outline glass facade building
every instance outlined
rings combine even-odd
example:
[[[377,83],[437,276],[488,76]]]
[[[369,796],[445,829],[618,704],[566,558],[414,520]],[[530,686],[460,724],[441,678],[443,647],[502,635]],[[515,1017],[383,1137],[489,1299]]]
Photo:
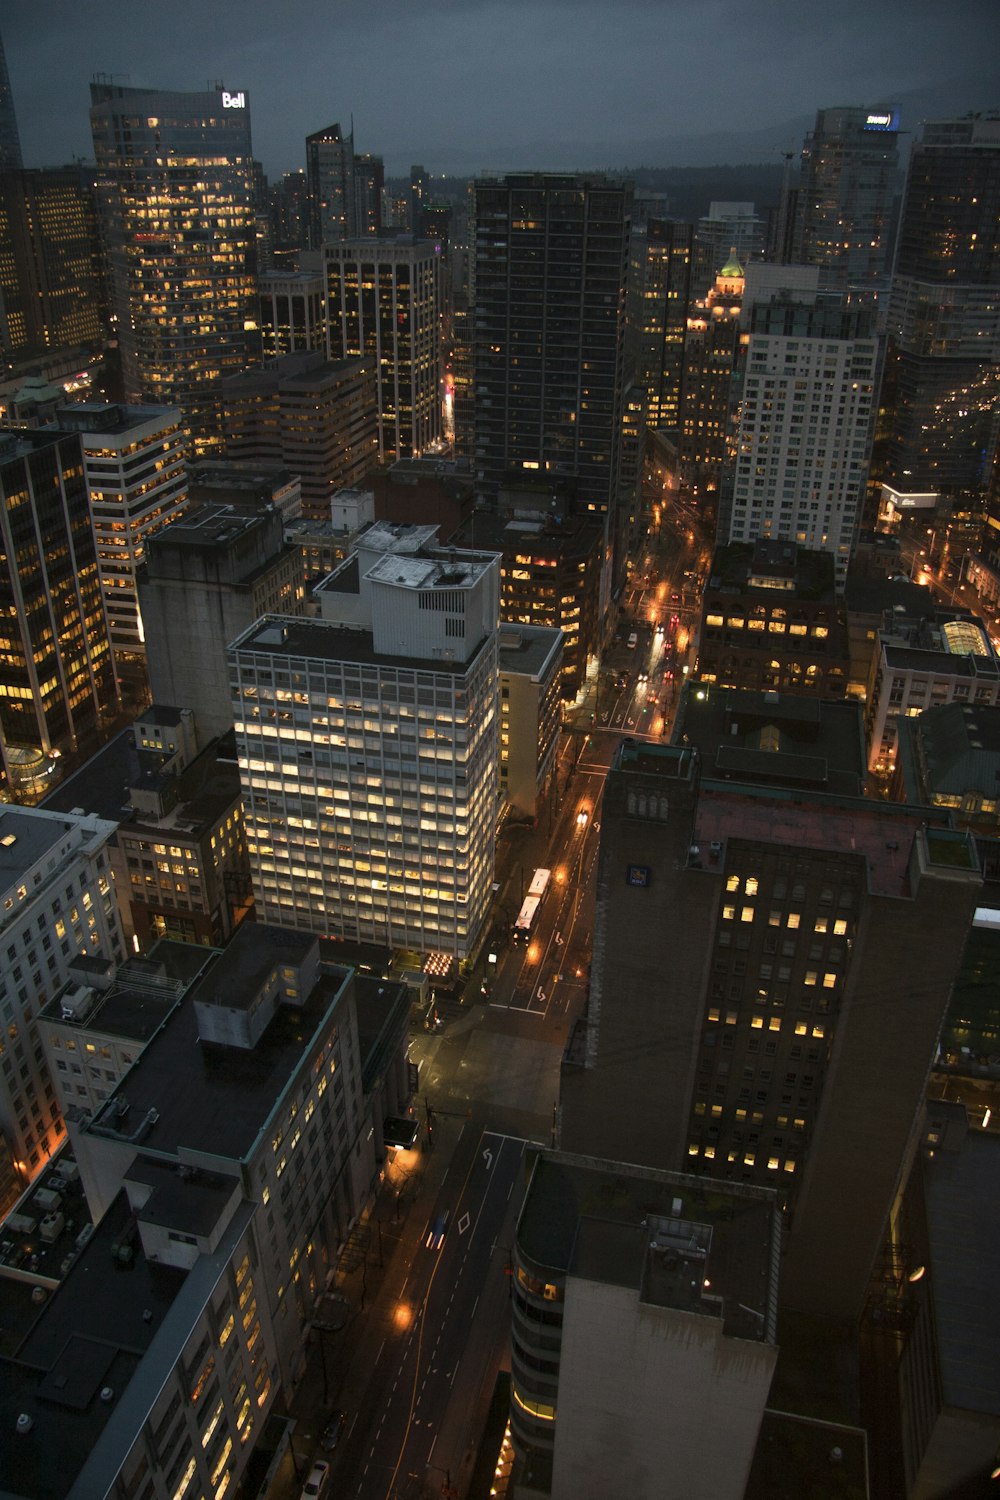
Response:
[[[254,351],[257,322],[256,243],[249,106],[246,93],[213,90],[202,93],[157,92],[98,82],[91,85],[91,115],[113,332],[117,335],[126,399],[181,407],[193,452],[201,454],[220,445],[219,402],[222,376],[240,371]]]

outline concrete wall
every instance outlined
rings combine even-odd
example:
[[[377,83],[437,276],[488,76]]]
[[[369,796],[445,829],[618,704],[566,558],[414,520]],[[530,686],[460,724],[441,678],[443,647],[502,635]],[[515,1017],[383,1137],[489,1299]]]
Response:
[[[573,1278],[567,1282],[554,1454],[552,1500],[607,1500],[614,1496],[643,1500],[673,1496],[687,1500],[742,1500],[777,1354],[775,1346],[723,1337],[721,1320],[640,1303],[636,1291]]]

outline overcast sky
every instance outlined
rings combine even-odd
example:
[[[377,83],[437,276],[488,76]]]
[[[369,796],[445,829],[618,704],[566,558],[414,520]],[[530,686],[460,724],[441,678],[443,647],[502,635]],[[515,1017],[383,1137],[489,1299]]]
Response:
[[[354,113],[356,148],[383,154],[390,174],[420,160],[433,172],[502,164],[503,153],[537,149],[539,167],[579,142],[579,165],[637,165],[635,144],[759,132],[832,104],[875,104],[948,83],[970,107],[1000,105],[1000,84],[993,85],[1000,53],[1000,0],[165,0],[4,0],[0,21],[26,165],[44,165],[91,154],[88,83],[95,72],[126,75],[133,85],[200,90],[211,79],[249,92],[255,153],[271,176],[303,166],[305,134]]]

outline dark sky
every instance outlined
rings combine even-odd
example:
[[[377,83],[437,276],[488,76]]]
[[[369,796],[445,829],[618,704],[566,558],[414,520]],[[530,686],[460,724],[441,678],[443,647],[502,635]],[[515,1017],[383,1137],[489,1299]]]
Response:
[[[26,165],[42,165],[90,155],[88,83],[95,72],[126,74],[133,85],[199,90],[211,79],[249,92],[255,152],[271,176],[302,166],[305,133],[354,116],[357,149],[383,153],[390,174],[421,160],[433,173],[525,164],[526,154],[537,166],[670,165],[679,160],[729,160],[764,158],[768,150],[797,145],[790,125],[822,105],[912,100],[912,111],[1000,105],[997,59],[1000,54],[1000,0],[401,0],[95,0],[5,0],[0,17]]]

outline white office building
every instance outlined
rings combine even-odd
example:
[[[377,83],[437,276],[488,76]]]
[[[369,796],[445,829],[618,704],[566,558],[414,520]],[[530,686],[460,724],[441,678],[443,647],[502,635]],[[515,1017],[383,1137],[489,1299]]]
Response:
[[[735,470],[721,529],[730,542],[746,542],[762,537],[793,541],[809,549],[833,553],[838,588],[844,585],[853,537],[863,505],[872,438],[879,354],[872,310],[846,307],[839,296],[825,298],[803,290],[776,289],[770,296],[754,299],[748,277],[749,305],[745,300],[741,319],[748,336],[741,356],[739,416]]]
[[[473,952],[487,913],[493,879],[498,770],[498,666],[499,558],[496,554],[438,548],[433,527],[400,527],[381,522],[364,533],[355,552],[318,586],[322,620],[304,621],[272,616],[259,620],[233,643],[228,656],[251,866],[259,919],[360,941],[464,957]]]
[[[35,1176],[56,1148],[64,1135],[63,1116],[46,1064],[38,1017],[43,1007],[68,978],[71,962],[80,955],[101,955],[118,963],[125,958],[124,939],[112,885],[108,844],[118,825],[94,816],[7,806],[0,808],[0,1011],[0,1123],[7,1160],[0,1161],[0,1199]],[[7,1174],[12,1163],[14,1182]]]

